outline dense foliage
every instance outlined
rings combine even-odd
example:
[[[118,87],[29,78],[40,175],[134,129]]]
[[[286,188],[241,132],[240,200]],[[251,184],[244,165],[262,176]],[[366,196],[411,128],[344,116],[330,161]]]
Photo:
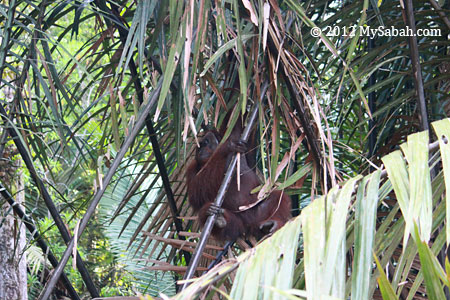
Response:
[[[330,287],[324,295],[344,298],[365,291],[374,293],[379,273],[381,291],[386,298],[440,297],[446,274],[440,268],[421,270],[423,259],[434,262],[446,239],[442,225],[446,215],[444,182],[448,184],[449,174],[443,174],[444,150],[431,157],[430,190],[416,192],[409,171],[380,179],[378,170],[389,167],[383,157],[398,148],[412,133],[429,129],[429,123],[449,117],[450,83],[449,1],[340,1],[208,0],[74,1],[0,1],[1,46],[0,51],[1,105],[0,155],[5,144],[16,145],[26,176],[26,213],[34,219],[41,234],[59,260],[66,248],[62,232],[68,229],[72,235],[97,194],[100,201],[78,243],[78,249],[101,296],[148,294],[175,295],[175,281],[184,271],[200,230],[186,199],[184,171],[196,148],[198,134],[208,125],[219,127],[228,111],[234,111],[228,128],[232,128],[240,112],[260,103],[257,129],[260,146],[257,152],[259,175],[265,180],[260,194],[278,188],[292,196],[294,215],[312,203],[289,228],[290,269],[279,274],[293,279],[276,288],[285,290],[293,288],[310,292],[314,289],[305,274],[324,275],[324,267],[303,261],[303,249],[336,237],[325,249],[342,246],[337,258],[328,258],[327,265],[351,266],[361,233],[367,231],[380,267],[367,271],[373,277],[362,283],[336,271],[338,288]],[[50,277],[45,273],[50,266],[29,235],[28,253],[30,269],[29,291],[35,298]],[[347,186],[349,190],[339,216],[344,224],[335,227],[312,220],[316,217],[329,221],[331,206],[338,197],[337,186]],[[411,25],[429,34],[412,38],[400,35],[368,34],[367,28],[404,28]],[[71,266],[71,260],[64,270],[79,294],[88,297],[86,282]],[[412,222],[423,207],[409,194],[427,193],[426,212],[416,232]],[[355,214],[362,199],[371,199],[374,211],[362,224]],[[375,265],[369,245],[360,264]],[[149,111],[144,126],[133,131],[147,107]],[[404,155],[397,161],[417,162],[408,151],[402,148]],[[375,182],[366,196],[360,180]],[[324,235],[312,238],[305,227],[312,226]],[[425,291],[421,276],[432,279],[433,286]],[[424,153],[428,139],[423,136],[417,151]],[[402,187],[390,186],[393,178],[409,183]],[[431,142],[443,137],[431,130],[428,136]],[[230,292],[239,300],[239,286],[235,284]],[[264,259],[251,262],[252,267],[264,264]],[[405,236],[405,227],[413,236],[413,242]],[[62,223],[55,226],[55,214],[60,216]],[[241,269],[233,280],[243,280]],[[262,243],[260,251],[270,256]],[[230,277],[221,282],[228,288]],[[357,195],[351,193],[358,183]],[[409,196],[400,200],[402,192]],[[384,277],[386,267],[391,273]],[[234,254],[243,252],[236,247]]]

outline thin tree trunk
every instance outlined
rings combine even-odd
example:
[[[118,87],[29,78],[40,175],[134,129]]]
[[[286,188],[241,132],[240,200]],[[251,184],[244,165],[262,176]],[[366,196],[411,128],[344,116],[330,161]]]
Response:
[[[0,202],[2,205],[0,215],[0,299],[11,299],[28,300],[27,289],[27,273],[25,252],[26,240],[25,226],[22,221],[15,216],[8,202],[0,196]],[[24,201],[24,185],[22,173],[16,173],[18,166],[17,162],[13,163],[11,160],[11,148],[7,147],[0,158],[0,180],[10,188],[14,185],[17,192],[15,197],[16,201],[20,206]]]

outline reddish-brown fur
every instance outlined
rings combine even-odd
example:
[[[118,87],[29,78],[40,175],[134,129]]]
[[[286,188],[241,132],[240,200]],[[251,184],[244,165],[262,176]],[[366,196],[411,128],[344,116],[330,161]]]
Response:
[[[259,238],[278,229],[285,224],[290,217],[291,200],[288,196],[280,191],[273,191],[268,198],[248,210],[240,211],[239,207],[257,202],[257,194],[251,194],[251,190],[260,185],[260,181],[255,172],[248,165],[245,155],[241,155],[240,176],[240,190],[238,191],[235,174],[225,197],[222,206],[226,224],[222,229],[215,225],[211,234],[220,240],[234,240],[239,237],[246,236],[252,236]],[[222,182],[232,154],[242,150],[237,141],[243,126],[238,125],[225,143],[219,144],[221,137],[216,131],[207,131],[202,140],[201,146],[197,151],[196,157],[188,167],[186,174],[187,178],[188,198],[191,205],[198,214],[202,225],[208,216],[208,211],[213,203]]]

